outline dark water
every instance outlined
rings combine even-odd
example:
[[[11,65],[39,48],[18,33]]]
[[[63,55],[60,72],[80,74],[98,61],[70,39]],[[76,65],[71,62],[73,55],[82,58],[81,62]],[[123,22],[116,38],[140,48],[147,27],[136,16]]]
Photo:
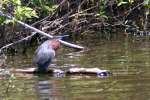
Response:
[[[3,77],[0,80],[0,100],[149,100],[150,96],[150,38],[138,38],[140,37],[132,38],[128,38],[122,37],[124,38],[116,38],[109,40],[97,39],[85,40],[84,44],[85,44],[91,49],[84,52],[77,52],[73,50],[68,50],[68,48],[61,48],[58,52],[57,57],[53,60],[52,67],[58,68],[62,68],[64,69],[70,67],[97,67],[108,70],[114,74],[111,77],[101,78],[95,76],[89,77],[91,76],[70,76],[59,78],[46,75],[36,76],[38,75],[29,75],[25,74],[15,75],[11,77],[7,78]],[[32,67],[31,61],[33,53],[33,50],[28,50],[28,53],[23,55],[19,54],[13,56],[9,56],[7,60],[9,67],[14,67],[18,68],[23,67]],[[86,41],[90,42],[88,45]]]

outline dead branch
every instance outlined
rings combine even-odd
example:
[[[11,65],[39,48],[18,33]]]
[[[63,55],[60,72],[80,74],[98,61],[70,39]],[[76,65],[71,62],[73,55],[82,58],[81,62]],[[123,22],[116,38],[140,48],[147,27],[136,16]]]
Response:
[[[13,17],[9,16],[5,14],[3,14],[0,10],[0,16],[1,16],[11,19],[15,19],[16,22],[23,26],[32,30],[33,30],[33,31],[45,36],[50,37],[48,38],[52,38],[55,37],[42,31],[27,24],[18,20]],[[59,40],[60,42],[61,43],[65,45],[66,46],[67,46],[78,49],[84,49],[84,47],[80,46],[67,42],[63,41],[64,40]]]
[[[20,43],[21,42],[29,39],[33,37],[36,33],[34,32],[32,32],[32,34],[20,40],[14,42],[6,45],[0,48],[0,52],[4,49],[16,44]]]

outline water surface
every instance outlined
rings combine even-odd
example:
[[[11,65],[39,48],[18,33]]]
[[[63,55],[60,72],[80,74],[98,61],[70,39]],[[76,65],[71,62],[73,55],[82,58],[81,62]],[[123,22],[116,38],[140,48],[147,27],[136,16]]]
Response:
[[[91,49],[84,52],[78,52],[74,50],[69,50],[68,48],[62,47],[57,53],[57,55],[52,64],[51,67],[65,69],[72,67],[85,67],[89,68],[96,67],[108,70],[114,74],[111,77],[101,78],[94,76],[68,76],[59,78],[57,77],[53,77],[46,75],[26,75],[28,74],[20,75],[15,75],[8,78],[4,77],[0,79],[0,100],[148,100],[150,97],[150,39],[145,37],[139,38],[141,37],[134,37],[130,38],[124,37],[122,38],[116,38],[109,40],[101,39],[99,38],[87,40],[89,42],[84,42],[85,45]],[[34,49],[28,50],[26,54],[17,54],[13,56],[8,56],[7,62],[9,67],[21,68],[28,67],[32,67],[32,58]]]

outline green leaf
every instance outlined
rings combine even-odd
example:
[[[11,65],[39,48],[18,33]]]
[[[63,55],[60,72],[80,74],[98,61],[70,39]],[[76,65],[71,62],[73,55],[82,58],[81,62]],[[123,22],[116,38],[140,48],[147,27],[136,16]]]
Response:
[[[150,8],[150,0],[144,0],[144,5],[146,8]]]
[[[144,0],[144,5],[148,5],[150,1],[150,0]]]
[[[20,20],[26,19],[27,18],[38,17],[35,11],[31,8],[24,6],[20,6],[16,7],[16,8],[14,12],[15,17]]]
[[[14,23],[14,20],[10,20],[8,19],[3,22],[3,23],[7,24]]]
[[[121,1],[123,2],[119,2],[117,6],[119,6],[129,3],[127,2]]]
[[[44,8],[48,10],[50,9],[50,7],[45,5]]]
[[[135,1],[133,0],[127,0],[130,2],[128,3],[133,3]]]
[[[145,14],[148,15],[149,15],[150,12],[148,11],[147,10]]]
[[[105,15],[105,12],[104,11],[100,11],[98,14],[95,15],[97,16],[105,18],[109,18]]]
[[[53,5],[52,8],[55,9],[59,6],[57,5]]]
[[[21,5],[21,0],[11,0],[14,4]]]

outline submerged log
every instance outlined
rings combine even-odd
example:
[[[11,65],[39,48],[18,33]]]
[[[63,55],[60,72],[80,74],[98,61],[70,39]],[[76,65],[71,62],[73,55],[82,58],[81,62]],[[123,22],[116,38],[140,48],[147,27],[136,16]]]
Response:
[[[52,76],[56,76],[61,77],[71,75],[86,75],[93,76],[104,77],[109,76],[112,74],[107,70],[102,70],[98,68],[69,68],[69,69],[64,71],[60,69],[48,69],[48,71],[44,72],[40,72],[36,70],[38,69],[34,68],[25,68],[23,69],[9,69],[9,72],[16,73],[31,74],[48,74]],[[4,71],[6,69],[0,69],[0,73]]]

